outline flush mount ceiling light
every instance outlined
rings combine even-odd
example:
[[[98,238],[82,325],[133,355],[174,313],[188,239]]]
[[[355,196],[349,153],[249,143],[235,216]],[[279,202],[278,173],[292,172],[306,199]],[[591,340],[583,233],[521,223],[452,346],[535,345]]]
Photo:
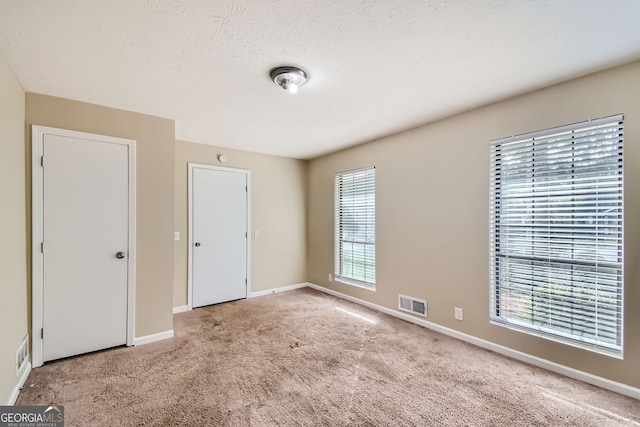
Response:
[[[307,72],[295,66],[283,66],[274,68],[270,72],[270,76],[274,83],[293,94],[297,92],[298,88],[306,83],[309,78],[309,76]]]

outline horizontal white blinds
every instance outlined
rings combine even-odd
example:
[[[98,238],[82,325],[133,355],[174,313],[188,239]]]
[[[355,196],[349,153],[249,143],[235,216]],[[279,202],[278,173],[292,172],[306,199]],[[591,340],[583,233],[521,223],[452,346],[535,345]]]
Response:
[[[493,320],[558,338],[618,352],[622,351],[623,241],[623,119],[620,115],[495,141],[491,143],[490,204],[490,227],[491,315]]]
[[[375,286],[375,167],[369,167],[361,169],[337,173],[335,178],[335,252],[336,278],[356,282],[365,286],[371,287]]]

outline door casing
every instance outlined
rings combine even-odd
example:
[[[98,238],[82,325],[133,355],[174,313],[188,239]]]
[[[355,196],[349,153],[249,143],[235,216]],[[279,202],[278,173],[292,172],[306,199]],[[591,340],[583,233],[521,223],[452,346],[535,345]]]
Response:
[[[197,168],[229,172],[242,173],[246,174],[247,190],[247,221],[246,228],[248,234],[251,229],[251,171],[244,169],[221,167],[203,164],[193,163],[188,163],[188,305],[187,310],[193,310],[193,248],[195,243],[193,233],[193,170]],[[246,261],[247,297],[251,294],[251,235],[248,235],[246,239]]]
[[[41,333],[43,326],[43,310],[44,304],[43,297],[44,285],[42,244],[44,215],[43,208],[43,170],[41,162],[43,152],[45,135],[56,135],[73,138],[88,139],[101,142],[125,145],[128,149],[128,240],[127,303],[127,335],[126,342],[128,346],[134,345],[135,308],[136,228],[136,141],[127,139],[36,125],[32,125],[32,165],[32,237],[31,241],[32,275],[32,366],[37,367],[43,365],[43,341]]]

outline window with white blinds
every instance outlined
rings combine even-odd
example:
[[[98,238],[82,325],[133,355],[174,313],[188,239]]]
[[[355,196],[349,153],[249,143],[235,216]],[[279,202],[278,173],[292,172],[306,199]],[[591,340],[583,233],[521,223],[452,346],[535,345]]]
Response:
[[[340,281],[375,289],[375,166],[366,168],[338,173],[335,176],[335,278]]]
[[[523,135],[492,141],[490,152],[490,308],[492,321],[574,345],[616,356],[622,356],[623,298],[623,116],[619,115]]]

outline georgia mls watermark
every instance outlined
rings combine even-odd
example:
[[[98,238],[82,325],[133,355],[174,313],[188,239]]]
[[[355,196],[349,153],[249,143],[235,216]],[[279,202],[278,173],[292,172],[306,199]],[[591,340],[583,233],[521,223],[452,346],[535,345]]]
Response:
[[[52,405],[50,406],[0,406],[0,427],[64,427],[64,407]]]

